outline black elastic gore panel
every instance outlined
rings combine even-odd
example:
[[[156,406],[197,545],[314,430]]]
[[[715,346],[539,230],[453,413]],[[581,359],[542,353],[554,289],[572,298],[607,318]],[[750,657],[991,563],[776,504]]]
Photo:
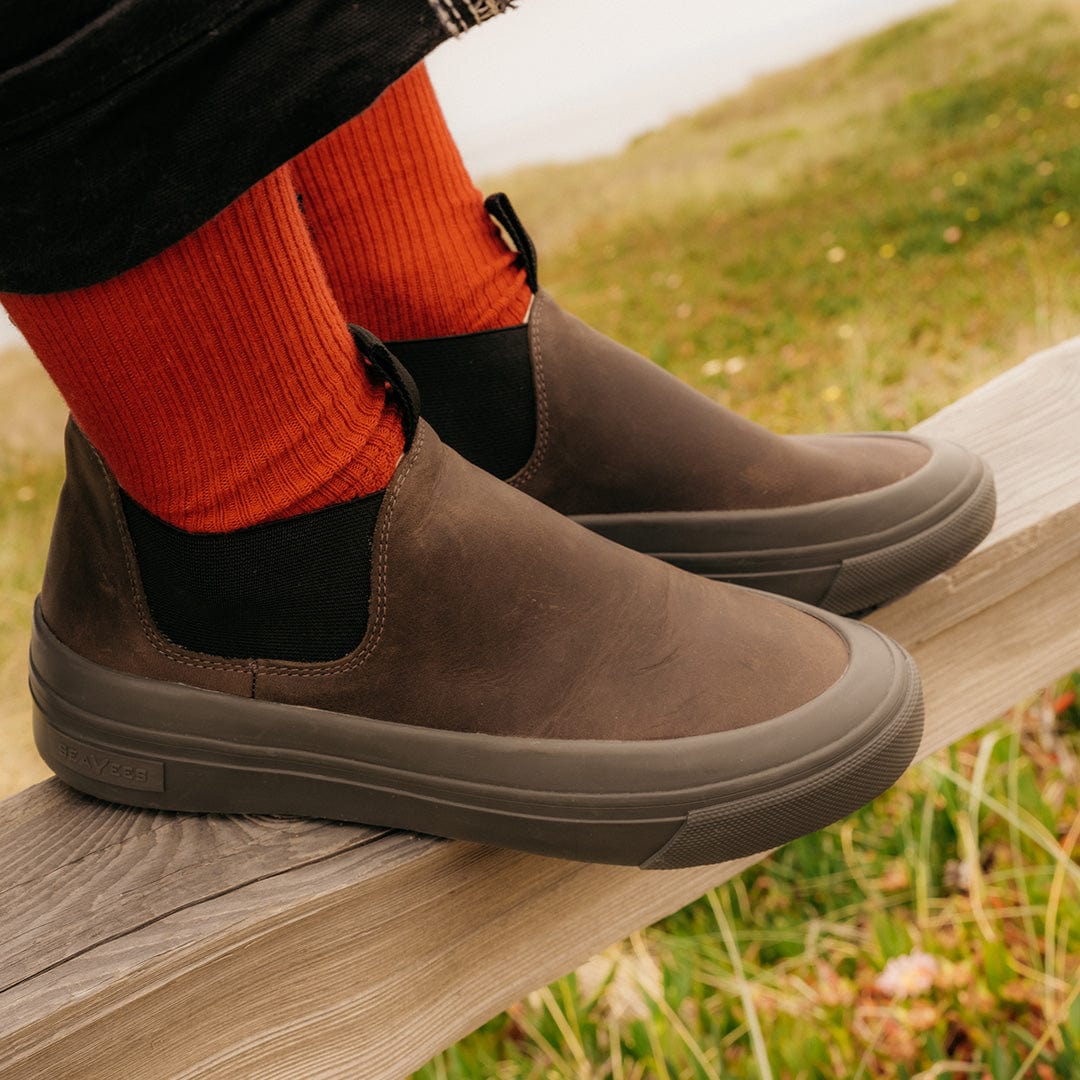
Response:
[[[535,396],[527,324],[508,328],[465,335],[390,343],[390,348],[411,374],[419,389],[423,415],[444,442],[470,462],[501,479],[508,479],[521,469],[531,456],[535,443],[536,415]]]
[[[366,631],[370,595],[371,555],[375,525],[384,492],[314,512],[229,533],[193,534],[163,522],[123,494],[123,506],[151,615],[161,632],[179,646],[221,657],[323,662],[342,658],[358,646]]]

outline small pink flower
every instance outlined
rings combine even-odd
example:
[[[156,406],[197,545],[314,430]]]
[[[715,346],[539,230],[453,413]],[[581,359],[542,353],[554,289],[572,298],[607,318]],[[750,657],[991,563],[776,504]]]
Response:
[[[940,966],[935,957],[915,948],[911,953],[889,959],[885,968],[875,981],[875,988],[890,997],[903,998],[924,994],[932,987]]]

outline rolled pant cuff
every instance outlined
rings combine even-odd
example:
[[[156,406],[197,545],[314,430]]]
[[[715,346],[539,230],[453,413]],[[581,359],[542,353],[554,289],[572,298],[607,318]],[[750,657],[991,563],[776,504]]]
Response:
[[[470,28],[503,12],[513,5],[514,0],[430,0],[431,6],[450,35],[457,36]]]

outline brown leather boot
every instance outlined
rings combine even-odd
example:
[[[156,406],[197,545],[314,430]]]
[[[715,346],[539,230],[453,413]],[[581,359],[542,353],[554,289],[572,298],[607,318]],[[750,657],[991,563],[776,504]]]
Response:
[[[596,532],[695,573],[781,593],[846,614],[862,612],[907,591],[955,563],[977,545],[993,524],[995,505],[993,478],[980,458],[953,444],[902,433],[779,437],[727,410],[656,366],[565,313],[546,292],[537,289],[527,326],[448,338],[392,343],[391,348],[418,382],[425,416],[448,444],[472,462]],[[532,245],[504,196],[493,196],[487,205],[513,237],[536,290],[536,264]]]
[[[37,745],[48,764],[71,786],[113,802],[175,810],[307,815],[406,828],[570,858],[665,868],[717,861],[772,847],[843,816],[894,782],[919,743],[923,713],[918,678],[905,652],[869,627],[760,593],[706,581],[600,538],[463,460],[416,418],[405,379],[372,339],[360,338],[401,396],[409,446],[387,490],[354,502],[229,534],[188,534],[161,521],[129,499],[73,421],[66,434],[67,472],[33,630],[31,676]]]

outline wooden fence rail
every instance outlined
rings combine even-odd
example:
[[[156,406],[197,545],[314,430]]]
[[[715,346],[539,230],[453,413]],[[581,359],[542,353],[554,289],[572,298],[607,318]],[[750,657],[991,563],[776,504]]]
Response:
[[[0,804],[0,1078],[304,1078],[339,1076],[367,1080],[402,1077],[518,997],[569,970],[603,947],[680,907],[754,860],[667,873],[582,865],[366,827],[272,818],[204,818],[110,807],[76,794],[51,779]],[[929,713],[922,754],[945,746],[1080,662],[1080,339],[1036,356],[924,423],[920,430],[957,440],[985,454],[996,470],[1001,508],[993,534],[962,564],[872,617],[913,652],[923,672]]]

